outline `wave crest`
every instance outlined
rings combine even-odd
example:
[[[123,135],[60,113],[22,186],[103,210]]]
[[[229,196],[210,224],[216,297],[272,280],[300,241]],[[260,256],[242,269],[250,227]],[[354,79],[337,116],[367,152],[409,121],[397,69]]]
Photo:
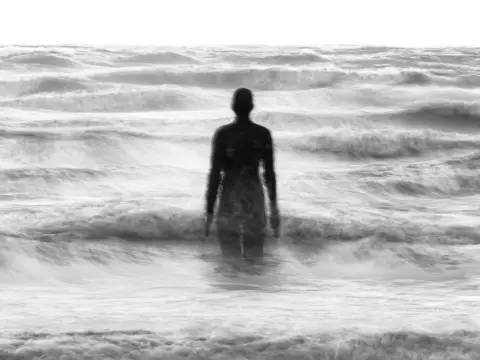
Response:
[[[73,181],[82,181],[88,179],[94,179],[103,176],[109,176],[111,172],[118,169],[107,169],[99,170],[88,168],[66,168],[68,167],[44,168],[39,167],[33,168],[26,168],[21,168],[4,170],[0,170],[0,180],[5,181],[11,181],[26,180],[28,181],[40,178],[47,181],[62,181],[66,180]]]
[[[406,72],[401,72],[401,77],[398,81],[398,84],[403,85],[427,85],[432,83],[433,81],[432,77],[425,73],[418,71],[404,71]]]
[[[231,62],[266,64],[271,64],[280,65],[284,64],[297,65],[302,65],[319,63],[323,63],[330,60],[325,57],[320,55],[312,51],[302,51],[302,52],[291,54],[281,54],[258,56],[248,53],[242,53],[234,54],[227,56],[227,60]]]
[[[454,169],[443,166],[432,166],[421,170],[409,171],[409,167],[396,171],[385,179],[380,178],[373,174],[366,180],[361,180],[370,190],[379,191],[386,193],[399,193],[412,196],[428,196],[433,197],[438,196],[442,197],[461,196],[467,196],[480,193],[480,181],[478,178],[478,172],[474,170],[466,170]]]
[[[327,153],[359,159],[364,158],[374,158],[381,159],[418,156],[433,151],[452,149],[480,148],[480,143],[474,139],[466,137],[462,138],[452,136],[452,137],[431,131],[403,131],[396,129],[382,129],[374,130],[344,129],[326,129],[321,133],[319,132],[315,135],[310,135],[294,141],[294,147],[302,151],[307,151],[313,153]]]
[[[319,88],[332,87],[344,84],[362,84],[397,85],[404,86],[408,85],[427,86],[431,85],[440,86],[474,87],[479,85],[469,76],[462,76],[448,75],[439,76],[425,70],[418,69],[408,70],[393,68],[362,70],[346,69],[337,67],[321,69],[290,67],[284,63],[267,67],[254,67],[231,69],[175,69],[155,68],[123,69],[97,75],[93,78],[102,81],[143,85],[153,85],[172,84],[184,86],[197,86],[211,88],[223,88],[247,87],[257,90],[305,90]]]
[[[11,64],[32,65],[37,66],[59,68],[71,68],[77,65],[75,61],[69,58],[66,54],[54,51],[44,50],[46,51],[34,51],[27,53],[22,53],[12,54],[5,57],[2,60]]]
[[[218,325],[207,325],[207,329],[190,329],[189,333],[204,333],[195,336],[178,338],[166,336],[143,330],[131,331],[98,331],[74,332],[57,334],[53,333],[37,333],[27,332],[2,339],[4,346],[0,353],[4,359],[15,359],[20,357],[26,360],[41,358],[46,360],[64,358],[88,359],[93,358],[128,358],[134,360],[147,358],[204,359],[226,359],[237,358],[252,359],[259,358],[270,360],[281,358],[290,359],[318,358],[333,359],[355,359],[359,358],[372,359],[400,359],[464,358],[477,355],[480,335],[472,331],[457,331],[448,333],[428,334],[410,331],[389,332],[366,334],[351,331],[335,332],[322,332],[276,338],[254,334],[234,334],[228,330],[229,336],[207,336],[206,334],[218,332]]]
[[[282,232],[284,237],[301,246],[313,246],[319,249],[330,242],[349,242],[372,238],[388,243],[409,243],[444,244],[480,244],[480,233],[474,225],[468,227],[445,224],[428,226],[413,220],[408,222],[401,218],[377,216],[362,216],[353,212],[347,215],[333,207],[329,210],[330,216],[318,215],[314,217],[295,216],[291,214],[284,214]],[[122,206],[112,203],[93,217],[78,217],[72,222],[73,213],[68,219],[44,222],[42,226],[28,231],[30,238],[69,239],[73,238],[98,240],[116,237],[134,240],[165,241],[197,243],[203,240],[203,221],[201,215],[194,212],[177,211],[175,208],[159,210],[136,210],[139,205],[126,202]]]
[[[150,53],[144,53],[129,55],[123,57],[117,60],[117,62],[128,63],[153,64],[197,64],[200,62],[192,57],[185,55],[173,52],[152,52]]]
[[[189,89],[173,88],[168,88],[129,90],[130,89],[105,91],[96,93],[80,93],[63,94],[60,96],[51,96],[40,94],[34,97],[29,97],[20,99],[6,100],[0,100],[0,105],[12,107],[52,110],[71,112],[131,112],[161,110],[169,110],[200,109],[218,106],[218,96],[204,92]]]
[[[208,71],[202,70],[174,71],[169,71],[160,69],[150,70],[141,69],[116,71],[108,74],[97,75],[95,78],[102,81],[108,81],[118,83],[124,83],[146,85],[157,85],[170,84],[182,86],[190,86],[212,88],[223,88],[247,87],[257,90],[272,90],[305,89],[320,88],[334,85],[340,79],[343,74],[339,72],[320,71],[299,69],[291,70],[278,68],[262,69],[253,69],[219,70],[212,70]]]
[[[59,94],[64,93],[85,91],[89,89],[88,81],[62,76],[55,77],[53,76],[42,76],[42,77],[26,80],[0,82],[0,94],[10,97],[25,96],[30,96],[38,94],[43,94],[54,93]]]
[[[464,122],[468,121],[473,122],[480,122],[480,104],[476,102],[447,102],[445,103],[435,103],[419,104],[413,108],[402,111],[399,115],[406,116],[422,120],[434,118],[435,119],[445,119],[458,122],[460,121]]]

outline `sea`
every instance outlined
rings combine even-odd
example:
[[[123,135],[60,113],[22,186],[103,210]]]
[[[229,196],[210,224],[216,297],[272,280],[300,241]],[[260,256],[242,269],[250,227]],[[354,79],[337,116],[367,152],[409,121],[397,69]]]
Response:
[[[480,48],[410,48],[342,46],[318,47],[232,46],[202,47],[98,47],[72,46],[0,46],[0,358],[5,360],[142,359],[339,359],[480,359]],[[230,103],[235,88],[249,87],[256,97],[252,120],[269,128],[273,136],[282,230],[278,240],[269,233],[264,261],[227,260],[221,257],[214,227],[210,238],[203,237],[206,184],[213,132],[234,119]]]

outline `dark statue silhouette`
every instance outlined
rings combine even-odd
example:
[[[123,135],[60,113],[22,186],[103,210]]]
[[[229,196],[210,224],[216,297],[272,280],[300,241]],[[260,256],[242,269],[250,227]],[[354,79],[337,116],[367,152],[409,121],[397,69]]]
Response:
[[[265,127],[255,123],[250,119],[250,114],[254,107],[253,94],[249,89],[241,88],[234,92],[232,104],[232,109],[237,116],[232,123],[222,126],[215,131],[212,143],[211,161],[206,194],[206,213],[205,236],[209,236],[211,224],[214,217],[214,211],[218,196],[218,206],[216,214],[216,226],[221,250],[224,255],[234,257],[257,258],[263,256],[266,233],[267,215],[265,204],[265,197],[260,172],[260,165],[264,166],[263,176],[268,193],[270,208],[270,222],[274,235],[278,238],[280,230],[280,219],[277,201],[276,176],[274,162],[274,146],[270,130]]]

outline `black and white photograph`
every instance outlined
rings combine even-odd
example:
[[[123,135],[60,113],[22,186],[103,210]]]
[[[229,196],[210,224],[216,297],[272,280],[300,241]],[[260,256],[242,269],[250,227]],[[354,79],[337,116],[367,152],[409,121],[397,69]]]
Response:
[[[6,0],[0,9],[0,360],[480,360],[480,38],[478,1],[282,0],[69,0]]]

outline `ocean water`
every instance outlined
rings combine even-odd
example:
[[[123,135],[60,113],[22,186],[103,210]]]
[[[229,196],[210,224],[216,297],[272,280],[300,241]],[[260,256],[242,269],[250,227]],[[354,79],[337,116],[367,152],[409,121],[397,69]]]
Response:
[[[0,358],[10,359],[480,359],[480,209],[480,51],[476,49],[420,49],[357,47],[299,48],[250,47],[179,48],[15,47],[0,47]],[[215,234],[204,240],[202,222],[212,131],[233,119],[229,106],[234,89],[244,86],[253,89],[257,103],[252,119],[270,128],[274,138],[283,236],[277,241],[270,238],[264,263],[225,262],[220,256]]]

